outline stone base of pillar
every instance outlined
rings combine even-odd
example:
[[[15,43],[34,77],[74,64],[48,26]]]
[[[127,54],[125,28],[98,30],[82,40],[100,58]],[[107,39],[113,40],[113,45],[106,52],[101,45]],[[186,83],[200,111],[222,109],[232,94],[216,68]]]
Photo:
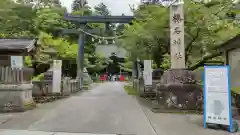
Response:
[[[0,84],[0,112],[21,112],[32,109],[36,107],[36,105],[33,100],[32,95],[33,84]]]
[[[70,83],[71,79],[69,77],[65,77],[64,79],[63,77],[63,87],[62,92],[63,96],[70,96],[71,94],[71,90]]]
[[[197,83],[196,76],[194,72],[186,69],[170,69],[164,73],[159,84],[157,84],[157,96],[158,102],[163,108],[168,109],[193,110],[202,110],[203,108],[203,90],[201,85]]]

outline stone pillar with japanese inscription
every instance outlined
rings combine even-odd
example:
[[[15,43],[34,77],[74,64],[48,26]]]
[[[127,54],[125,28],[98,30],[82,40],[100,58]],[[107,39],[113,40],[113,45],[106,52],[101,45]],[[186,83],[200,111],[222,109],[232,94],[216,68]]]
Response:
[[[185,58],[184,35],[184,17],[183,0],[167,0],[171,2],[170,11],[170,38],[171,45],[170,43],[171,63],[171,69],[164,72],[159,83],[155,86],[158,94],[157,96],[158,102],[162,105],[164,109],[177,110],[181,111],[184,110],[197,110],[202,109],[202,86],[197,83],[198,81],[195,72],[190,70],[186,69],[185,64]]]
[[[185,67],[185,56],[184,37],[184,15],[183,2],[179,3],[177,3],[170,6],[170,43],[171,63],[171,69],[184,69]]]

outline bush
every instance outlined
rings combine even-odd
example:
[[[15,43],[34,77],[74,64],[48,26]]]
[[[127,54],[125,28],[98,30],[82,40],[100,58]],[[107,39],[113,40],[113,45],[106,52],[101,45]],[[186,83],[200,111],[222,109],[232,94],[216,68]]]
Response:
[[[44,76],[44,73],[41,73],[43,74],[39,74],[38,76],[33,77],[32,81],[38,81],[43,80]]]

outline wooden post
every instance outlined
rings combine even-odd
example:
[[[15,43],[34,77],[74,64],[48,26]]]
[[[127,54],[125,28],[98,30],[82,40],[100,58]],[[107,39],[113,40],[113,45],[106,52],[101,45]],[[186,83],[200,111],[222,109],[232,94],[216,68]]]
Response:
[[[184,13],[183,2],[180,2],[180,0],[176,1],[178,2],[173,3],[170,7],[170,38],[171,44],[170,42],[171,54],[171,68],[174,69],[181,69],[185,68],[185,56],[184,37]]]

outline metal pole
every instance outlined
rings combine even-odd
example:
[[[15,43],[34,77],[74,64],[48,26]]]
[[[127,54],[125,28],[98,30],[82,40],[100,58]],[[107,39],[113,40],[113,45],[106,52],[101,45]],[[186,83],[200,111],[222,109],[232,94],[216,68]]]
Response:
[[[178,0],[170,6],[170,36],[171,46],[170,44],[171,52],[171,68],[174,69],[178,69],[185,68],[185,56],[184,37],[184,15],[183,0]]]

